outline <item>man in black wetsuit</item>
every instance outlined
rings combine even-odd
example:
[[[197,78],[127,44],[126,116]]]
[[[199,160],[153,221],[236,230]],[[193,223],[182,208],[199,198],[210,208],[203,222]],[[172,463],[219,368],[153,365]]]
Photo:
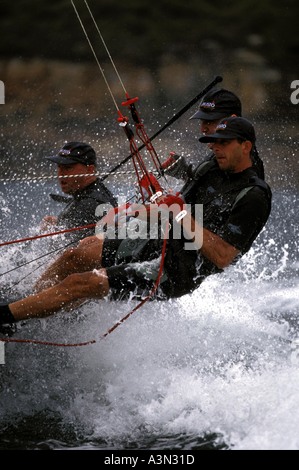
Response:
[[[96,223],[99,219],[96,215],[96,208],[101,204],[107,203],[114,207],[118,204],[110,190],[105,186],[95,174],[97,161],[95,150],[88,144],[81,142],[69,142],[63,146],[57,155],[46,157],[46,159],[57,164],[57,169],[60,187],[63,192],[70,196],[66,201],[66,207],[56,216],[45,216],[40,227],[43,231],[48,229],[53,230],[54,225],[56,230],[80,227]],[[94,234],[95,230],[93,226],[93,228],[78,230],[70,232],[65,235],[68,241],[77,242],[81,239]]]
[[[171,232],[168,240],[163,272],[157,292],[157,298],[165,299],[178,297],[193,292],[207,276],[221,271],[238,260],[243,254],[247,252],[267,221],[271,210],[271,191],[265,181],[259,178],[252,164],[252,150],[255,144],[255,129],[249,121],[240,117],[232,117],[219,122],[215,133],[201,137],[200,142],[210,143],[214,157],[198,167],[193,186],[184,194],[187,210],[179,211],[172,221],[172,233],[177,223],[181,231],[181,237],[175,239]],[[41,278],[41,283],[50,287],[19,301],[0,306],[0,323],[8,323],[31,318],[51,315],[77,299],[100,298],[110,295],[114,298],[132,297],[132,293],[151,289],[158,273],[163,242],[163,237],[145,240],[109,239],[102,236],[95,236],[84,239],[76,248],[68,250],[51,265]],[[196,220],[196,206],[203,203],[203,220]],[[186,241],[194,244],[193,249],[186,249]],[[153,211],[157,210],[157,204],[153,204]],[[130,252],[130,244],[133,240]]]

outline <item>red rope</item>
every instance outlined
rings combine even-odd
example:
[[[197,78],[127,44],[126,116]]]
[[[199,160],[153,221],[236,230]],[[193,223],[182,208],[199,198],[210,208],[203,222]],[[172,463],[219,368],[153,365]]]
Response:
[[[86,342],[76,343],[59,343],[44,341],[27,339],[7,338],[0,338],[0,341],[8,343],[13,343],[11,342],[18,343],[25,343],[43,345],[49,346],[66,347],[73,347],[84,346],[96,343],[96,340],[91,340]]]
[[[79,230],[81,230],[95,227],[97,225],[95,224],[88,224],[88,225],[66,229],[59,231],[43,234],[25,238],[10,241],[6,242],[0,243],[0,247],[12,244],[24,242],[37,239],[56,235],[74,231]]]
[[[105,338],[107,336],[112,332],[126,320],[137,310],[146,302],[151,298],[159,286],[163,270],[166,250],[167,240],[169,228],[168,224],[167,223],[167,228],[163,242],[163,244],[161,256],[161,261],[157,278],[153,287],[149,294],[135,307],[127,314],[114,325],[104,334],[103,334],[101,338]]]
[[[123,317],[102,335],[100,339],[101,340],[108,336],[111,333],[151,298],[157,289],[160,283],[161,278],[163,271],[164,264],[166,251],[167,240],[169,229],[168,223],[167,226],[163,243],[161,255],[161,260],[160,264],[157,278],[153,287],[147,296],[135,307],[127,314]],[[8,338],[0,338],[0,341],[8,343],[25,343],[43,345],[47,346],[66,347],[77,347],[95,344],[97,340],[92,340],[84,342],[78,343],[58,343],[46,341],[26,339]]]

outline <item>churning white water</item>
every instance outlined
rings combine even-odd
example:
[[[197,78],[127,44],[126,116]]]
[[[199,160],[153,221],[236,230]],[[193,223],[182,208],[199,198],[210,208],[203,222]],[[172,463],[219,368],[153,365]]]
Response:
[[[0,366],[0,392],[1,448],[61,448],[92,449],[165,448],[198,449],[205,444],[215,448],[244,449],[299,449],[299,352],[294,341],[299,333],[298,225],[295,218],[298,194],[276,193],[274,197],[271,219],[247,256],[223,274],[209,277],[193,295],[169,302],[148,302],[106,338],[100,338],[112,325],[129,312],[136,303],[128,302],[90,301],[74,312],[65,312],[46,319],[23,322],[11,338],[24,338],[60,343],[78,343],[96,339],[96,344],[74,347],[64,347],[17,343],[5,343],[5,364]],[[49,249],[46,240],[1,247],[2,297],[17,297],[29,292],[34,281],[51,256],[35,260]],[[44,187],[27,190],[28,198],[23,199],[23,209],[12,206],[9,192],[2,192],[3,240],[28,232],[28,213],[32,213],[32,193],[41,200]],[[40,202],[29,223],[33,230],[47,206]],[[277,228],[284,215],[283,231]],[[13,268],[20,264],[24,266],[8,273]],[[11,215],[18,213],[18,220]],[[288,218],[284,216],[287,206]]]

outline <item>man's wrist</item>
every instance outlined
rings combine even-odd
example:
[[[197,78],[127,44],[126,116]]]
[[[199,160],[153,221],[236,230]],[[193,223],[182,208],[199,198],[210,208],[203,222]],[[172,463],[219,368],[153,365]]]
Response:
[[[16,321],[10,309],[8,304],[0,304],[0,325],[7,324],[15,323]]]

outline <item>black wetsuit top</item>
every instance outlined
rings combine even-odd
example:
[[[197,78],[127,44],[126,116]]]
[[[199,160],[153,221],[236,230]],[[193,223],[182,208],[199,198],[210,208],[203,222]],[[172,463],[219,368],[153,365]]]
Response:
[[[72,195],[69,199],[66,206],[58,216],[57,222],[57,226],[64,228],[70,228],[79,227],[91,224],[95,224],[99,219],[95,213],[97,207],[101,204],[107,203],[114,207],[117,207],[117,201],[109,189],[98,179],[85,188]],[[95,229],[93,226],[93,228],[75,231],[64,234],[69,242],[76,242],[87,236],[94,235]]]
[[[186,203],[191,205],[191,213],[195,214],[194,204],[203,204],[203,226],[239,250],[241,255],[247,252],[267,221],[271,208],[271,192],[269,186],[262,180],[258,178],[255,170],[251,167],[242,172],[233,174],[221,171],[215,161],[208,160],[206,169],[195,174],[184,187],[183,195]],[[107,268],[108,277],[113,297],[132,295],[132,291],[139,292],[149,290],[157,276],[160,263],[159,257],[162,249],[162,240],[140,240],[105,240],[103,252],[103,266]],[[195,250],[185,250],[186,241],[184,237],[175,240],[170,238],[167,243],[167,252],[164,265],[164,274],[158,290],[158,298],[180,297],[193,291],[209,275],[221,272],[221,270]]]

